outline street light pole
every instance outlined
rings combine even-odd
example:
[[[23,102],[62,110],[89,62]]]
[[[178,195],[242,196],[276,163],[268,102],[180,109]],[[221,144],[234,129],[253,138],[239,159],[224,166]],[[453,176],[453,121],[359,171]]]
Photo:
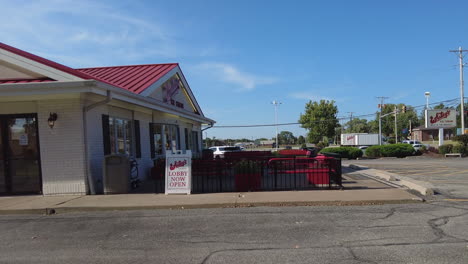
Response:
[[[429,102],[430,92],[425,92],[426,102],[426,109],[429,109]]]
[[[278,126],[277,115],[277,109],[278,105],[279,105],[282,103],[276,100],[275,100],[271,103],[274,105],[275,109],[275,120],[276,136],[276,140],[275,147],[277,152],[278,150],[278,128],[277,124]]]

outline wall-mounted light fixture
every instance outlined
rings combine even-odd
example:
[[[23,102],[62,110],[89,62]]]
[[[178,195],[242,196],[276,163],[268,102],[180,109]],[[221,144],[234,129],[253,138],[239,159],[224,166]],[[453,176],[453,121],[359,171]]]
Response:
[[[55,120],[56,122],[58,116],[57,115],[56,113],[50,113],[48,120],[48,124],[51,129],[54,127],[55,123]]]

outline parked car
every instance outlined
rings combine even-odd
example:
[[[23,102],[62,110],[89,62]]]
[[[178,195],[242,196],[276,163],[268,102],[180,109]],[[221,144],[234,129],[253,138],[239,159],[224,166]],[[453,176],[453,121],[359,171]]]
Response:
[[[427,147],[425,148],[429,148],[431,146],[427,144],[424,144],[421,142],[417,140],[403,140],[402,143],[409,144],[410,144],[414,147],[416,151],[420,149],[421,147],[422,146]],[[419,146],[420,144],[421,146]],[[416,149],[417,148],[419,149]]]
[[[416,152],[420,151],[424,146],[423,144],[412,144],[413,147],[415,151]]]
[[[420,141],[416,140],[403,140],[402,143],[409,144],[413,144],[411,145],[416,144],[422,144]]]
[[[239,147],[233,146],[217,146],[213,147],[208,148],[211,149],[213,152],[214,158],[224,158],[224,153],[227,152],[236,152],[241,151],[243,150]]]

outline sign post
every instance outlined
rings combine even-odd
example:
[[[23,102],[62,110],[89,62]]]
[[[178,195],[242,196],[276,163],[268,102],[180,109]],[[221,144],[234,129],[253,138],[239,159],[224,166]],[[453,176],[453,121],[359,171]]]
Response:
[[[186,153],[166,153],[166,165],[165,180],[166,184],[165,189],[165,194],[191,194],[191,157],[192,159],[191,151],[187,150]]]

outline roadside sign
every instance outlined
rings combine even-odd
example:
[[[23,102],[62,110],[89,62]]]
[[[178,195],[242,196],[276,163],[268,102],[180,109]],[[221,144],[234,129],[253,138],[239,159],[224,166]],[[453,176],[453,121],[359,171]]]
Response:
[[[165,180],[166,178],[165,194],[191,194],[191,157],[192,159],[191,151],[187,150],[186,153],[175,154],[169,153],[166,154],[166,161]]]
[[[425,127],[428,128],[449,128],[456,127],[456,111],[453,109],[432,109],[430,110],[426,110],[425,113]]]

